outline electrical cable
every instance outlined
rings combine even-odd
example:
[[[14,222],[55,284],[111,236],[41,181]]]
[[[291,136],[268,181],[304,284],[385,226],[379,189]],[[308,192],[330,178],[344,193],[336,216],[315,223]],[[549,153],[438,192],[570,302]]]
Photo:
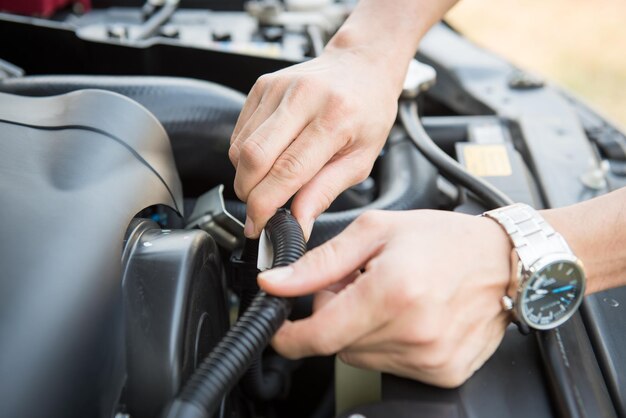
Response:
[[[184,386],[178,397],[171,403],[164,416],[168,418],[209,418],[220,406],[224,398],[270,341],[272,337],[288,317],[292,307],[292,300],[285,298],[272,296],[260,290],[250,306],[196,370]],[[272,267],[287,266],[301,257],[306,252],[306,243],[301,228],[290,212],[284,209],[280,209],[268,222],[265,229],[274,251]]]

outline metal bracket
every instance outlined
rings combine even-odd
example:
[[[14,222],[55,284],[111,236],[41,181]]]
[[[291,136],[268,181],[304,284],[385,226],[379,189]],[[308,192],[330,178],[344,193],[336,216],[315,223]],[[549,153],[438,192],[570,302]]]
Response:
[[[223,193],[224,185],[219,185],[199,197],[185,229],[191,229],[198,228],[205,231],[214,238],[218,245],[227,249],[232,250],[243,244],[244,238],[244,225],[227,211],[224,202]]]

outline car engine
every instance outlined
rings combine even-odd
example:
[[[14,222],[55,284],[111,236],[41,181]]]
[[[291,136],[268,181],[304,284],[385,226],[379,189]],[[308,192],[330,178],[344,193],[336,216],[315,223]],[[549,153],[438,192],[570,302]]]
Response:
[[[622,320],[626,290],[619,288],[586,297],[580,312],[559,329],[526,337],[511,326],[495,355],[467,382],[457,389],[443,389],[390,375],[348,367],[333,356],[292,361],[278,355],[268,343],[285,319],[304,318],[312,312],[312,297],[286,299],[264,294],[255,283],[259,268],[286,265],[336,235],[366,210],[438,209],[476,214],[514,200],[540,208],[562,207],[626,186],[626,135],[578,98],[474,45],[444,22],[427,33],[408,74],[396,121],[368,179],[345,191],[317,220],[308,243],[287,208],[277,211],[260,242],[243,238],[246,205],[238,200],[233,189],[234,170],[228,158],[229,139],[248,91],[259,76],[317,56],[354,6],[352,1],[154,1],[94,0],[46,5],[45,9],[14,10],[1,3],[0,43],[0,177],[2,246],[0,250],[0,417],[217,417],[221,418],[344,417],[626,417],[626,323]]]

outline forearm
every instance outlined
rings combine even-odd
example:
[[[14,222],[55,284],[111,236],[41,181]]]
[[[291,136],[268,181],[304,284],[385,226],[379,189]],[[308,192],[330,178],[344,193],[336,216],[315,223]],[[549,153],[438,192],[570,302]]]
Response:
[[[234,188],[238,197],[247,203],[247,217],[244,233],[249,238],[257,237],[271,216],[293,196],[291,210],[308,237],[315,220],[342,191],[366,178],[388,135],[397,115],[397,105],[408,65],[417,48],[420,39],[430,26],[440,19],[455,0],[362,0],[319,57],[263,76],[255,83],[242,110],[232,135],[229,157],[236,169]]]
[[[552,226],[563,235],[576,255],[583,261],[588,280],[586,293],[592,293],[614,287],[626,285],[626,187],[607,195],[571,206],[552,210],[544,211],[543,215]]]
[[[352,50],[372,57],[379,63],[389,69],[389,74],[396,86],[401,89],[408,63],[415,53],[424,34],[455,4],[457,0],[396,0],[392,1],[376,0],[361,0],[348,19],[331,40],[327,47],[327,51],[342,50]]]

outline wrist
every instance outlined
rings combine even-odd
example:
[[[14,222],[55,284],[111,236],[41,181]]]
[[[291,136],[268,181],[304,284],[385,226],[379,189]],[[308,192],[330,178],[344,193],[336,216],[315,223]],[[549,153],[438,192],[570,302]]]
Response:
[[[416,52],[420,41],[425,34],[445,13],[458,0],[441,0],[436,2],[427,0],[398,0],[390,2],[385,2],[378,0],[360,0],[355,8],[346,21],[327,45],[325,52],[329,54],[338,51],[348,51],[368,58],[370,63],[378,67],[386,79],[391,80],[396,92],[400,94],[409,64]]]
[[[598,207],[594,207],[588,202],[577,205],[542,211],[542,215],[553,228],[562,235],[576,256],[581,259],[587,278],[586,295],[624,284],[624,275],[626,275],[626,242],[620,242],[620,227],[626,227],[626,225],[613,224],[613,219],[609,219],[599,216]]]
[[[341,60],[347,58],[352,66],[355,61],[362,67],[375,72],[378,76],[377,82],[384,82],[389,84],[395,94],[399,95],[402,89],[408,65],[413,56],[415,51],[410,52],[404,51],[388,39],[372,39],[366,31],[350,25],[344,25],[327,44],[322,55]],[[360,71],[356,67],[354,71]]]
[[[495,221],[486,217],[479,218],[484,224],[484,236],[489,238],[493,245],[493,253],[491,257],[494,263],[495,269],[498,273],[498,276],[502,278],[502,282],[504,286],[504,294],[513,294],[517,287],[517,280],[511,273],[516,262],[517,257],[510,239],[504,228]]]
[[[502,299],[502,305],[505,310],[511,312],[522,333],[528,333],[531,329],[540,330],[553,329],[568,320],[574,313],[582,301],[586,285],[586,278],[580,258],[574,254],[562,235],[547,219],[527,204],[518,203],[485,212],[484,216],[497,222],[508,235],[516,253],[515,263],[511,262],[511,275],[515,280],[515,292],[509,291]]]

